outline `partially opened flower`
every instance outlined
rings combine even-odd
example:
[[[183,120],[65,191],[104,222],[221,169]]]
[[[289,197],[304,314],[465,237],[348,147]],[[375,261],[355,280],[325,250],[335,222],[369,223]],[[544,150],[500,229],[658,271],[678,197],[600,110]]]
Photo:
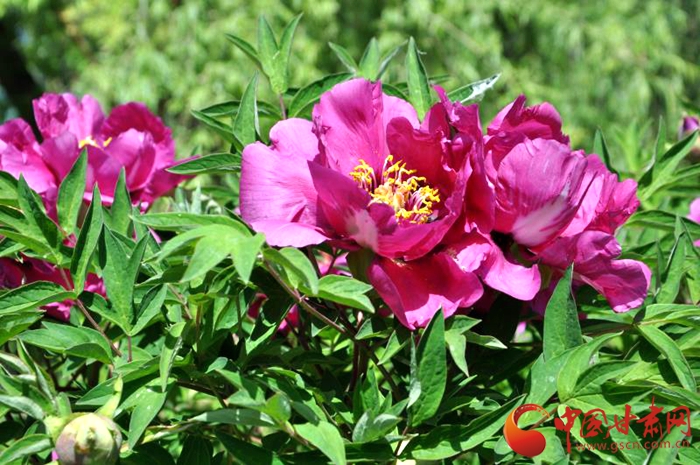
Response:
[[[147,207],[157,198],[173,188],[186,178],[168,173],[166,169],[175,164],[174,142],[169,129],[141,103],[130,103],[116,107],[106,119],[97,101],[88,94],[79,100],[71,94],[46,94],[33,102],[35,118],[43,139],[42,143],[37,142],[29,125],[21,119],[11,120],[0,126],[0,168],[16,177],[22,174],[30,186],[42,196],[51,215],[55,217],[55,204],[58,188],[84,147],[88,153],[88,167],[85,199],[90,200],[93,185],[98,184],[105,204],[111,203],[120,170],[125,169],[127,186],[134,204]]]
[[[300,119],[291,119],[280,122],[270,132],[271,147],[256,143],[244,148],[241,177],[241,215],[254,229],[264,233],[270,245],[302,247],[327,241],[349,250],[370,249],[376,253],[376,259],[370,270],[370,279],[402,323],[410,328],[425,325],[441,305],[447,316],[461,306],[468,306],[481,295],[481,286],[475,276],[458,268],[431,274],[444,259],[427,256],[440,242],[461,214],[465,191],[470,172],[468,152],[472,144],[453,154],[448,146],[449,128],[442,107],[427,116],[422,126],[410,104],[400,99],[382,94],[381,84],[355,79],[339,85],[323,95],[313,111],[313,122]],[[394,284],[399,273],[404,278],[421,282],[410,302],[396,299]]]

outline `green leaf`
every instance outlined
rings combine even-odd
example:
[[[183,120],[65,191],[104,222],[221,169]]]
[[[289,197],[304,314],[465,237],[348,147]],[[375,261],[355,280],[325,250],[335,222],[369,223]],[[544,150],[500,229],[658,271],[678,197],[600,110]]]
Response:
[[[353,442],[358,443],[369,442],[382,437],[391,432],[400,421],[399,417],[385,413],[377,415],[370,411],[365,411],[358,421],[353,430],[352,437]]]
[[[382,58],[379,68],[378,72],[374,78],[375,80],[379,80],[385,72],[388,66],[393,59],[398,53],[406,44],[405,40],[403,43],[399,45],[394,48]]]
[[[698,136],[698,131],[692,133],[687,137],[674,145],[665,153],[660,157],[658,157],[639,181],[640,188],[638,191],[638,195],[641,202],[645,201],[673,176],[679,164],[690,152],[696,141]],[[663,140],[665,136],[659,135],[660,139]]]
[[[625,225],[628,229],[631,226],[649,227],[663,231],[669,231],[673,232],[676,228],[677,216],[671,213],[658,210],[646,210],[633,214]],[[688,230],[692,237],[700,237],[700,224],[694,222],[686,218],[680,218],[680,220]]]
[[[287,396],[281,393],[278,393],[269,398],[262,410],[262,412],[267,414],[277,422],[278,424],[283,426],[291,417],[292,413],[291,405]]]
[[[359,67],[358,66],[354,59],[347,50],[343,47],[339,45],[332,42],[327,43],[331,49],[336,55],[339,59],[352,73],[356,73]]]
[[[92,201],[88,210],[77,240],[76,245],[73,251],[70,268],[76,294],[80,294],[83,290],[91,259],[102,232],[103,224],[103,214],[100,194],[96,184],[93,191]]]
[[[617,377],[622,376],[632,369],[637,362],[624,360],[611,360],[613,361],[600,362],[584,371],[578,379],[575,387],[573,397],[577,397],[593,392],[600,392],[601,387],[604,382],[612,380]]]
[[[57,205],[59,225],[69,234],[74,233],[83,199],[86,184],[87,158],[87,151],[85,148],[76,160],[71,169],[61,183],[59,188]]]
[[[560,354],[583,343],[576,305],[571,292],[571,286],[573,270],[570,266],[558,283],[546,307],[544,321],[543,351],[546,362]]]
[[[205,412],[192,418],[191,421],[197,421],[207,423],[217,423],[234,425],[255,426],[265,426],[270,427],[275,426],[275,422],[265,413],[250,409],[239,408],[226,408],[224,409],[215,410]]]
[[[286,281],[292,288],[301,288],[302,291],[308,294],[315,295],[319,294],[319,280],[315,268],[306,255],[301,250],[294,248],[288,247],[279,250],[273,249],[265,249],[264,254],[265,258],[279,267],[283,273]]]
[[[18,197],[20,209],[23,211],[28,222],[29,229],[28,233],[34,238],[44,242],[53,251],[57,251],[61,237],[55,223],[47,216],[41,200],[30,188],[21,174],[18,183]]]
[[[321,451],[336,465],[346,465],[346,459],[345,450],[342,437],[336,427],[325,421],[321,421],[317,424],[307,423],[294,426],[298,434]]]
[[[0,205],[6,205],[14,207],[18,206],[17,197],[17,180],[8,173],[6,172],[0,171]]]
[[[223,153],[218,153],[200,157],[194,158],[171,167],[166,170],[171,173],[184,175],[238,171],[240,168],[241,158],[239,154]]]
[[[363,282],[350,277],[330,274],[320,278],[318,285],[318,297],[370,313],[376,312],[371,302],[365,294],[371,290],[371,286]]]
[[[259,126],[257,106],[257,95],[258,75],[257,71],[248,83],[241,99],[241,102],[233,124],[233,131],[239,141],[245,146],[256,141],[256,136],[260,131]]]
[[[76,327],[44,321],[43,328],[24,332],[19,337],[23,342],[61,354],[74,355],[81,358],[94,359],[106,364],[111,364],[111,349],[100,333],[90,328],[82,327]]]
[[[500,340],[495,337],[488,335],[483,335],[469,331],[464,333],[467,343],[475,344],[492,349],[508,349]]]
[[[278,66],[283,77],[284,89],[281,93],[286,92],[288,87],[288,66],[291,53],[291,47],[294,35],[299,22],[303,14],[299,14],[292,19],[285,28],[280,39],[279,48],[279,53]]]
[[[290,117],[298,116],[313,104],[317,102],[322,94],[329,90],[336,85],[349,79],[353,76],[351,73],[341,73],[326,76],[303,87],[296,93],[290,104],[288,113]]]
[[[225,34],[226,38],[230,41],[251,59],[255,63],[258,68],[262,69],[262,65],[258,56],[256,49],[249,43],[243,39],[236,36],[232,34]]]
[[[116,314],[116,319],[121,322],[120,327],[128,334],[131,329],[131,323],[133,319],[133,295],[134,287],[148,239],[146,236],[137,243],[129,257],[118,239],[111,230],[105,227],[103,236],[104,250],[102,267],[104,281],[108,297]]]
[[[37,420],[42,420],[44,417],[44,413],[41,407],[33,400],[27,397],[20,396],[0,395],[0,404],[10,408],[11,409],[27,415]]]
[[[469,376],[469,372],[465,354],[466,356],[466,347],[467,343],[466,336],[457,330],[452,329],[445,332],[445,340],[451,356],[457,367],[467,376]]]
[[[243,465],[284,465],[282,461],[272,452],[250,443],[238,439],[232,436],[226,435],[220,431],[215,431],[215,435],[226,450],[235,461]]]
[[[134,406],[129,423],[128,438],[129,447],[133,449],[147,428],[160,411],[164,404],[167,397],[168,391],[162,391],[154,386],[146,385],[130,396],[130,404]],[[123,404],[121,408],[125,408]]]
[[[73,299],[76,297],[74,293],[67,290],[56,283],[43,281],[36,281],[0,295],[0,314],[19,313],[28,310],[38,308],[51,303],[58,302],[68,299]]]
[[[215,228],[203,229],[199,237],[209,234],[236,234],[250,236],[250,232],[245,225],[236,219],[221,215],[201,215],[192,213],[176,212],[169,212],[165,213],[152,213],[135,217],[135,221],[158,230],[179,230],[201,226],[219,225]],[[217,227],[219,226],[226,226],[236,231],[229,231],[225,228]]]
[[[418,49],[414,39],[411,37],[408,44],[408,49],[406,57],[406,64],[409,102],[413,105],[417,112],[418,116],[422,119],[429,109],[432,103],[431,93],[426,70],[420,58]]]
[[[697,392],[697,385],[693,373],[689,364],[676,342],[660,329],[652,326],[641,325],[636,328],[645,339],[661,353],[668,361],[683,387],[692,392]]]
[[[262,65],[262,70],[268,78],[271,86],[274,92],[279,95],[283,94],[287,89],[284,71],[281,66],[282,62],[280,50],[274,34],[270,26],[265,17],[261,15],[258,22],[258,56]]]
[[[380,57],[377,39],[373,37],[366,47],[359,63],[359,75],[369,80],[375,81],[379,73],[380,65]]]
[[[593,153],[600,155],[603,159],[606,166],[611,172],[615,174],[619,174],[613,167],[611,162],[611,158],[605,138],[601,130],[597,128],[594,139]]]
[[[448,95],[449,99],[453,101],[459,101],[462,103],[478,101],[482,99],[486,92],[490,90],[497,82],[501,75],[500,73],[499,73],[482,80],[476,81],[449,92]]]
[[[110,227],[112,230],[124,235],[128,234],[129,225],[131,220],[132,206],[130,195],[127,187],[125,169],[122,168],[115,188],[114,199],[110,211],[111,216]]]
[[[164,284],[163,286],[151,288],[141,301],[139,310],[136,316],[135,322],[132,329],[132,335],[139,334],[148,324],[153,318],[159,314],[164,303],[167,292],[167,288]]]
[[[412,370],[411,377],[412,391],[415,386],[419,386],[420,394],[413,402],[409,401],[409,411],[411,415],[409,419],[410,425],[414,427],[431,418],[437,412],[446,388],[447,378],[447,371],[444,328],[444,315],[441,309],[434,316],[421,337],[416,353],[417,366],[415,372]]]
[[[190,465],[194,464],[201,465],[211,465],[211,460],[213,452],[213,447],[209,441],[201,437],[193,435],[188,435],[184,441],[182,450],[177,461],[177,465]]]
[[[0,454],[0,465],[7,465],[16,464],[18,460],[31,456],[48,452],[52,447],[51,438],[44,434],[30,434],[13,442],[4,450]]]
[[[516,397],[497,409],[492,411],[473,420],[468,425],[441,425],[433,428],[426,434],[420,435],[410,442],[402,457],[412,458],[416,460],[442,460],[472,449],[500,432],[508,415],[521,403],[523,397]]]
[[[661,286],[655,299],[658,304],[669,304],[674,302],[680,290],[681,282],[682,278],[685,273],[684,269],[686,261],[686,242],[685,233],[681,233],[677,238],[672,250],[668,264],[660,280]],[[678,222],[681,222],[679,217]]]
[[[43,317],[43,312],[28,311],[9,314],[0,314],[0,345],[4,344],[9,340],[27,329],[37,321]]]
[[[248,283],[258,255],[265,240],[264,235],[260,234],[256,234],[251,237],[238,237],[234,239],[233,244],[230,250],[233,260],[235,269],[242,281]]]
[[[234,246],[234,242],[237,238],[230,236],[205,236],[199,240],[185,272],[180,282],[187,282],[204,275],[222,261],[228,257]]]
[[[198,120],[203,123],[218,134],[228,143],[233,144],[235,140],[233,129],[230,125],[226,124],[199,111],[195,110],[191,110],[191,114]]]
[[[159,364],[160,380],[160,385],[163,392],[166,392],[168,384],[168,379],[176,357],[178,352],[182,346],[183,339],[182,335],[186,325],[186,322],[180,322],[173,325],[168,331],[166,335],[162,350]]]

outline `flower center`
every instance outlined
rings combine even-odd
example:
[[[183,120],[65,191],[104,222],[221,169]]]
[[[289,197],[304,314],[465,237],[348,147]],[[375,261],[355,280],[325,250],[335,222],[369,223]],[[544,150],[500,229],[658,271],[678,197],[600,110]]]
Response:
[[[426,223],[432,219],[434,204],[440,201],[439,190],[426,184],[426,177],[414,176],[415,170],[409,170],[405,168],[405,162],[393,162],[393,156],[389,155],[385,161],[381,175],[377,176],[373,168],[361,159],[350,175],[361,187],[369,193],[372,198],[371,203],[385,203],[394,209],[396,218],[414,223]]]
[[[85,139],[79,141],[79,149],[81,149],[88,145],[98,148],[100,148],[100,147],[97,142],[93,137],[92,135],[88,135]],[[102,148],[106,148],[110,143],[112,141],[112,137],[107,138],[102,144]]]

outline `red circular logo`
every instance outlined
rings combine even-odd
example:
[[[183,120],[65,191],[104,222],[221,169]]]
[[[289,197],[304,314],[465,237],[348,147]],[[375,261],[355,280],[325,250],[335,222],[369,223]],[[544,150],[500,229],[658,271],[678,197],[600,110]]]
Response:
[[[532,458],[542,453],[546,445],[546,439],[541,433],[535,430],[523,430],[518,427],[517,423],[519,418],[526,412],[535,411],[541,413],[543,417],[548,418],[549,414],[545,409],[536,404],[524,404],[513,411],[508,417],[503,429],[506,441],[513,451],[521,455]]]

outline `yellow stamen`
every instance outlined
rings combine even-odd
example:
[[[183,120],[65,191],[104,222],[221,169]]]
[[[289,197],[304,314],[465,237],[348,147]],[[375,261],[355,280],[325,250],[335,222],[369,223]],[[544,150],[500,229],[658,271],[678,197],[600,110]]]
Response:
[[[92,135],[88,135],[85,139],[79,141],[79,149],[81,149],[88,145],[98,148],[99,148],[99,146],[97,142],[93,137]],[[112,137],[107,138],[102,144],[102,147],[105,148],[111,143],[112,139]]]
[[[393,207],[397,219],[406,220],[412,223],[425,223],[429,221],[433,212],[434,204],[440,201],[439,190],[426,184],[426,177],[414,176],[415,170],[406,169],[405,162],[393,162],[393,156],[389,155],[385,161],[381,177],[377,179],[374,169],[363,160],[359,160],[360,163],[349,175],[365,190],[373,197],[370,203],[383,203]]]

